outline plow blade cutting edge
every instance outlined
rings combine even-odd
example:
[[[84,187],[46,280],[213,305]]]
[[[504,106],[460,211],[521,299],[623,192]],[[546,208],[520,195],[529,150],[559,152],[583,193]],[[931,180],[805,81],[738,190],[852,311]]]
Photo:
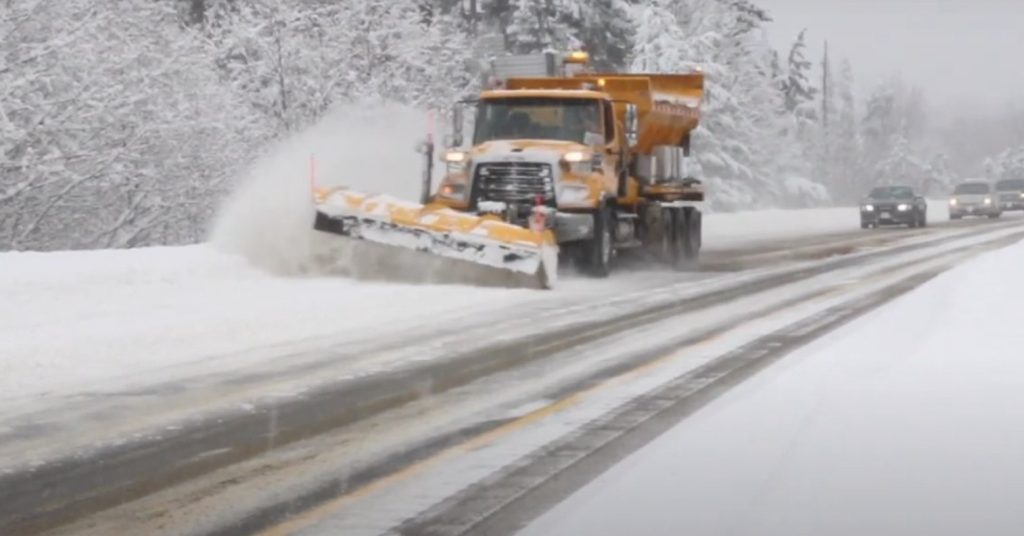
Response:
[[[493,216],[480,216],[454,211],[440,205],[423,205],[399,200],[388,196],[364,194],[345,189],[317,190],[315,198],[316,210],[315,230],[360,241],[355,261],[373,264],[362,268],[373,278],[504,287],[552,288],[557,272],[558,249],[551,231],[538,232],[504,222]]]

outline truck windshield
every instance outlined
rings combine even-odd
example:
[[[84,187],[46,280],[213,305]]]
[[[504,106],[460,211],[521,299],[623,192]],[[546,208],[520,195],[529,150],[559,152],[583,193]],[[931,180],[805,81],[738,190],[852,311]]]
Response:
[[[495,140],[535,139],[569,141],[583,143],[604,143],[600,102],[594,99],[574,98],[543,98],[503,98],[482,100],[478,105],[474,136],[474,144]]]

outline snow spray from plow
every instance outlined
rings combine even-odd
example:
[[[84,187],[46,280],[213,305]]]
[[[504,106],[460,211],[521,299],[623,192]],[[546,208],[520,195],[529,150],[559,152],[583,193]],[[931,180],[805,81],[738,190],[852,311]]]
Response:
[[[312,127],[278,144],[265,156],[255,161],[234,193],[220,209],[210,240],[218,249],[243,256],[255,266],[282,276],[337,275],[359,279],[441,284],[453,283],[489,286],[543,288],[554,284],[558,249],[541,234],[486,217],[479,217],[401,200],[420,197],[423,156],[412,150],[421,139],[428,120],[425,112],[399,105],[361,105],[340,108]]]

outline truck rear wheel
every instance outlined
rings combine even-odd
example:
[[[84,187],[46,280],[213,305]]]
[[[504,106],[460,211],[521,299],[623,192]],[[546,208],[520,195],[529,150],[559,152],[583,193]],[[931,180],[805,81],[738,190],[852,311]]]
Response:
[[[702,244],[702,217],[700,212],[693,208],[687,207],[672,210],[673,219],[674,243],[674,267],[678,269],[692,269],[696,264]]]

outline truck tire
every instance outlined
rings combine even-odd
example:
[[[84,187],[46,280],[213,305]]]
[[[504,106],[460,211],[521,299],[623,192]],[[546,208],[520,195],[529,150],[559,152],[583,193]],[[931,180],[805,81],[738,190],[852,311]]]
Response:
[[[595,214],[595,223],[593,237],[584,244],[582,249],[583,267],[587,274],[593,277],[600,278],[608,277],[611,270],[611,262],[614,252],[614,238],[613,233],[614,225],[611,210],[603,203]]]
[[[676,269],[685,270],[694,268],[697,262],[702,243],[701,214],[698,210],[688,207],[672,209],[673,227],[673,240],[674,244],[673,253],[673,264]]]
[[[702,248],[702,214],[697,208],[688,208],[684,210],[688,224],[688,235],[687,248],[686,252],[692,261],[696,261]]]

